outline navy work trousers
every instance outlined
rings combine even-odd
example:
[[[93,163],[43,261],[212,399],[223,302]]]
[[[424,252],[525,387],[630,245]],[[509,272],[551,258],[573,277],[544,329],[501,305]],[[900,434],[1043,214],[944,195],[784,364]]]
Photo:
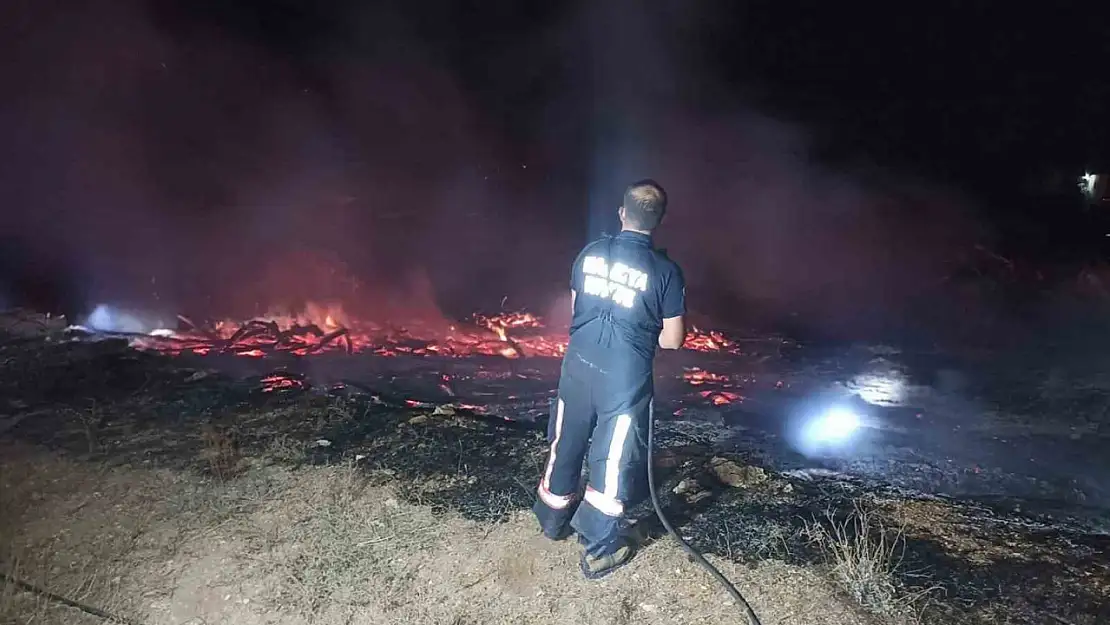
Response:
[[[548,427],[549,454],[538,490],[534,511],[545,534],[553,538],[565,535],[569,526],[575,530],[591,555],[598,556],[614,552],[620,546],[620,522],[625,510],[639,503],[646,493],[646,436],[653,395],[652,373],[650,369],[600,365],[581,354],[568,351],[563,362],[557,398]],[[578,496],[583,464],[588,455],[589,478],[583,496]]]

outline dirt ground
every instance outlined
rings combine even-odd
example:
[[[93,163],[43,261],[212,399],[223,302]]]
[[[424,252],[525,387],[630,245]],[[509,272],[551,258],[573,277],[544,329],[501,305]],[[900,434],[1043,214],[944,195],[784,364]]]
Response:
[[[241,476],[227,480],[158,467],[108,467],[69,459],[24,445],[4,444],[0,466],[0,501],[4,573],[73,600],[123,617],[150,624],[379,623],[507,624],[512,623],[741,623],[744,617],[728,595],[669,540],[649,544],[631,565],[598,582],[585,581],[577,570],[578,546],[571,541],[556,544],[542,538],[527,511],[512,512],[508,523],[484,524],[402,501],[396,493],[411,486],[369,474],[354,463],[293,469],[263,460],[250,460]],[[846,625],[882,622],[861,614],[820,569],[766,562],[751,567],[714,559],[723,572],[736,582],[766,624]],[[93,623],[105,621],[5,584],[0,609],[4,623]]]

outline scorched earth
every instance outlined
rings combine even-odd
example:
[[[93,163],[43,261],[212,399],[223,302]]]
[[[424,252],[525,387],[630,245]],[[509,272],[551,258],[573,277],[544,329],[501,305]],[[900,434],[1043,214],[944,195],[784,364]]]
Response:
[[[1081,625],[1105,621],[1108,592],[1105,485],[1096,477],[1109,473],[1101,425],[1079,435],[999,409],[987,416],[974,398],[990,391],[990,380],[969,375],[974,363],[878,346],[835,348],[799,344],[778,337],[693,332],[683,351],[658,359],[656,375],[661,417],[656,459],[666,511],[698,548],[736,562],[818,567],[858,608],[889,622],[911,616],[938,623],[1000,623],[1059,618]],[[127,334],[55,326],[21,338],[12,330],[3,345],[4,439],[39,450],[60,450],[79,462],[190,468],[224,481],[248,479],[251,457],[284,458],[295,465],[353,463],[368,475],[405,485],[392,498],[484,524],[505,523],[531,536],[527,510],[546,448],[542,427],[558,375],[566,333],[525,312],[475,317],[463,322],[399,327],[351,320],[337,307],[317,306],[297,315],[205,324],[182,319],[178,328]],[[794,434],[806,419],[831,405],[852,407],[864,426],[846,445],[803,454]],[[760,599],[759,581],[746,577],[756,608],[799,623]],[[962,365],[966,380],[958,394],[940,384]],[[662,535],[646,507],[638,515],[653,537]],[[1068,462],[1049,462],[1048,450],[1068,449]],[[333,597],[330,604],[356,608]]]

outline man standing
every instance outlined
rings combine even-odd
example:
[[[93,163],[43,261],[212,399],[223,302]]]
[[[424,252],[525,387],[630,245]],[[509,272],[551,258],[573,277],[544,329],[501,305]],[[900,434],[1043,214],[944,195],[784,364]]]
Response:
[[[624,510],[643,499],[647,424],[652,415],[654,348],[679,349],[684,342],[685,286],[680,267],[653,246],[652,234],[664,216],[668,197],[662,187],[650,179],[629,185],[618,212],[623,230],[616,237],[605,237],[586,246],[573,265],[571,281],[573,315],[569,343],[563,362],[558,395],[548,430],[550,450],[534,510],[546,537],[562,541],[574,528],[585,547],[581,562],[582,573],[590,579],[600,578],[631,560],[635,546],[619,533]],[[586,452],[589,458],[589,480],[580,503],[578,492]]]

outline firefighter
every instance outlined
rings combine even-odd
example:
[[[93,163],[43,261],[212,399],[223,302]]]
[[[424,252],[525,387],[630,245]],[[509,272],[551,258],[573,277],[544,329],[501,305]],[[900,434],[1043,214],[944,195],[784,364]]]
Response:
[[[645,496],[647,425],[652,416],[653,364],[656,348],[679,349],[684,342],[685,284],[681,269],[660,250],[654,248],[652,235],[664,216],[668,199],[663,188],[651,179],[629,185],[618,211],[622,228],[618,236],[606,236],[586,246],[575,260],[571,273],[572,317],[569,342],[562,364],[558,392],[547,431],[550,449],[534,509],[545,537],[562,541],[575,531],[585,548],[579,565],[588,579],[599,579],[628,562],[635,553],[635,543],[621,532],[623,513]],[[583,463],[588,458],[589,478],[583,494],[579,495]]]

